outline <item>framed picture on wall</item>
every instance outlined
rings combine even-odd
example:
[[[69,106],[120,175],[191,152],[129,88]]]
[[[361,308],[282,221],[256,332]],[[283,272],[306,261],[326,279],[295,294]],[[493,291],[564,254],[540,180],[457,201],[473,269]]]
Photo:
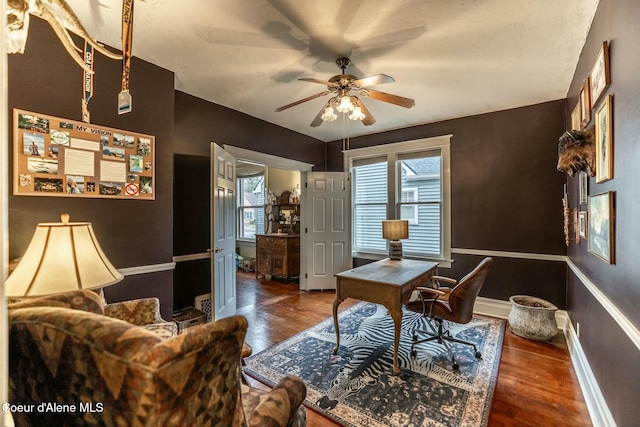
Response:
[[[597,110],[595,114],[596,159],[596,182],[599,183],[613,178],[613,157],[612,112],[612,96],[609,95]]]
[[[582,125],[581,123],[582,119],[581,114],[581,104],[582,103],[578,102],[572,112],[571,117],[571,130],[580,130],[582,129]]]
[[[610,73],[609,64],[608,45],[607,41],[604,41],[592,69],[589,77],[590,83],[591,105],[593,109],[598,101],[610,83]]]
[[[614,192],[606,192],[600,194],[589,196],[588,219],[588,251],[610,264],[614,264],[614,207]]]
[[[588,176],[586,172],[582,171],[583,172],[580,172],[578,176],[579,180],[579,204],[582,205],[586,205],[587,203],[588,189]]]
[[[586,211],[580,211],[578,215],[578,220],[579,236],[583,239],[587,237],[587,215],[588,215]]]
[[[591,110],[590,91],[589,78],[584,80],[582,87],[580,91],[579,100],[580,104],[581,124],[583,129],[590,122],[591,118]]]

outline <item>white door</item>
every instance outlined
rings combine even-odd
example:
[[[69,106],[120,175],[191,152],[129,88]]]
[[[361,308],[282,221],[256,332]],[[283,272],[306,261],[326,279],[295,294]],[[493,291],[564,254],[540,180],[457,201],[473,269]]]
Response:
[[[212,318],[216,320],[236,314],[235,227],[236,196],[235,192],[236,185],[235,158],[215,143],[211,143],[211,152],[211,242]]]
[[[301,214],[301,263],[300,288],[306,290],[336,289],[334,274],[352,268],[351,243],[351,208],[349,175],[344,172],[307,172],[302,175]]]

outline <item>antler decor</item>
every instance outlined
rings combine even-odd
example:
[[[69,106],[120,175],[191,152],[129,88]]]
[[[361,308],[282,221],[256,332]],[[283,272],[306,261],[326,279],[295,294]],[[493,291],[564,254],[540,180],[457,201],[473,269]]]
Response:
[[[96,50],[109,58],[116,60],[122,60],[122,56],[111,52],[106,49],[88,34],[75,13],[64,0],[7,0],[6,16],[7,48],[8,53],[24,53],[29,27],[29,14],[39,17],[48,22],[72,58],[87,72],[94,73],[86,64],[82,56],[82,50],[76,46],[69,32],[70,31],[88,41]],[[58,14],[54,6],[62,11],[62,14]]]

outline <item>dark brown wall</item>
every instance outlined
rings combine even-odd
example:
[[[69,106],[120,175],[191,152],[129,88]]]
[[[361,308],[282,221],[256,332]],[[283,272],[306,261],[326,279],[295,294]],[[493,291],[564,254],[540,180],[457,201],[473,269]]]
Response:
[[[562,213],[562,202],[564,176],[556,170],[558,137],[564,130],[564,101],[560,100],[531,106],[418,126],[350,139],[350,149],[449,134],[453,135],[451,142],[452,220],[452,248],[520,252],[538,254],[565,255]],[[544,298],[564,309],[566,302],[566,268],[564,262],[500,258],[495,264],[482,291],[482,296],[506,300],[514,294],[529,294]],[[446,273],[459,278],[472,269],[482,257],[454,254],[454,265]],[[328,162],[330,170],[340,170],[342,166],[341,141],[329,143]]]
[[[230,145],[286,158],[314,164],[316,169],[323,170],[324,166],[325,150],[324,143],[318,140],[219,105],[204,100],[176,90],[175,99],[175,153],[205,156],[209,158],[211,142],[215,142],[221,146]]]
[[[610,43],[611,84],[605,94],[613,95],[613,137],[614,171],[613,179],[602,183],[596,183],[593,177],[588,182],[589,195],[610,191],[615,191],[615,265],[609,265],[588,252],[586,243],[570,246],[569,258],[577,267],[633,325],[640,326],[640,265],[638,261],[640,230],[639,214],[640,210],[640,145],[637,140],[640,127],[640,59],[638,47],[640,28],[632,17],[640,17],[640,3],[635,0],[601,0],[584,47],[568,94],[567,117],[577,102],[580,84],[589,74],[603,40]],[[637,397],[640,393],[640,383],[628,379],[640,377],[640,352],[579,278],[571,274],[569,284],[569,312],[573,324],[580,323],[580,341],[599,385],[618,426],[637,426]],[[573,209],[587,210],[587,206],[578,206],[578,179],[567,178],[570,194],[570,204]]]
[[[324,169],[325,143],[318,140],[178,91],[175,97],[175,188],[174,255],[184,255],[204,252],[209,246],[209,162],[211,141],[221,145],[225,144],[313,164],[318,171]],[[193,305],[194,297],[210,291],[210,268],[208,260],[180,261],[174,273],[174,301],[177,308]]]
[[[132,267],[171,262],[173,246],[172,238],[173,158],[173,133],[174,77],[173,73],[135,58],[132,63],[130,88],[133,98],[133,112],[123,115],[117,115],[117,96],[120,91],[121,63],[97,54],[95,61],[95,93],[90,103],[91,121],[95,124],[154,135],[156,139],[156,201],[85,199],[54,197],[9,196],[9,257],[14,258],[22,255],[29,243],[37,223],[58,221],[61,213],[68,212],[74,221],[90,221],[107,256],[117,268]],[[8,59],[8,87],[9,109],[16,108],[80,121],[81,105],[82,71],[69,56],[48,25],[38,18],[32,18],[26,50],[23,55],[10,55]],[[163,317],[172,318],[172,271],[127,277],[121,282],[105,290],[107,300],[112,301],[152,295],[160,298]]]

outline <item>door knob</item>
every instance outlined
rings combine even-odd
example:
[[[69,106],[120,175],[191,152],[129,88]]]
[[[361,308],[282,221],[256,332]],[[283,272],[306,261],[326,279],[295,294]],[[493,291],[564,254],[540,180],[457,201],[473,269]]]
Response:
[[[224,250],[222,249],[224,248],[215,247],[214,249],[214,253],[218,253]]]

